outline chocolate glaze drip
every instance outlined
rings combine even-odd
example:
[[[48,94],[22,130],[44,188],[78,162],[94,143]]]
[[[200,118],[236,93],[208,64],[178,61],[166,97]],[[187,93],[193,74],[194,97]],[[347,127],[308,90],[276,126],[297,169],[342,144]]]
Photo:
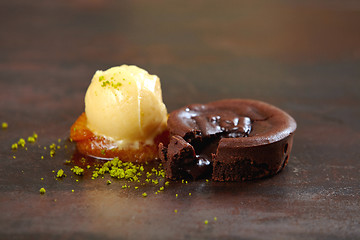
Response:
[[[244,180],[262,177],[274,174],[286,165],[292,145],[292,134],[296,128],[296,123],[288,114],[273,106],[259,101],[239,99],[229,99],[205,104],[194,104],[172,112],[168,120],[168,127],[172,136],[168,147],[160,145],[160,157],[164,163],[167,177],[172,178],[198,178],[211,176],[215,180]],[[240,177],[233,173],[226,173],[236,169]],[[282,150],[286,144],[287,153]],[[182,158],[185,152],[189,154]]]

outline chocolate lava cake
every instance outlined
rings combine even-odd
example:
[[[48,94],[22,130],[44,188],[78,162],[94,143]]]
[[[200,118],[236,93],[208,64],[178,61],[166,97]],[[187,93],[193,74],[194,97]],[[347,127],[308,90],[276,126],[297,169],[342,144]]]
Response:
[[[296,130],[296,122],[292,117],[280,109],[276,107],[260,101],[244,99],[228,99],[204,104],[193,104],[174,111],[169,115],[168,126],[170,133],[170,143],[166,146],[160,142],[159,149],[159,155],[165,169],[167,178],[174,179],[189,179],[211,178],[216,181],[240,181],[257,179],[274,175],[284,168],[288,161],[292,147],[294,131]]]

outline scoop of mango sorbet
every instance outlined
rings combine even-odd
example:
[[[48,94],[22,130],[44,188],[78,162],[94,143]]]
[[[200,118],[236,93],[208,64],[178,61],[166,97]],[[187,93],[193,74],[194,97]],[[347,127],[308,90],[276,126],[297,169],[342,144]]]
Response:
[[[90,85],[87,90],[85,98],[85,113],[87,117],[87,126],[91,131],[97,135],[103,136],[112,140],[120,147],[138,147],[140,142],[147,144],[153,144],[154,138],[166,128],[167,116],[167,111],[162,99],[160,80],[156,75],[151,75],[146,71],[136,66],[121,65],[123,66],[113,67],[105,71],[98,70],[93,77]]]

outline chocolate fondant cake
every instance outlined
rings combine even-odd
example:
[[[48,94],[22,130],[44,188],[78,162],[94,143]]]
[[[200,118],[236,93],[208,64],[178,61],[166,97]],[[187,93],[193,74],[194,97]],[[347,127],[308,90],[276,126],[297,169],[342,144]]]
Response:
[[[296,123],[292,117],[280,109],[276,107],[260,101],[243,99],[228,99],[204,104],[193,104],[175,111],[170,114],[168,121],[168,127],[171,135],[169,145],[159,144],[159,155],[164,165],[167,177],[171,179],[177,179],[190,178],[194,179],[205,178],[211,178],[216,181],[241,181],[262,178],[276,174],[287,164],[291,151]]]

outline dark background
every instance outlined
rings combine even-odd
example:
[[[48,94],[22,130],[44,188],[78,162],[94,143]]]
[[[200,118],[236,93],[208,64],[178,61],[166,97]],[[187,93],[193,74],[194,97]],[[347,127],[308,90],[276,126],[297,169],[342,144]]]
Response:
[[[111,1],[91,0],[55,1],[1,1],[0,3],[0,122],[8,122],[9,128],[0,131],[0,239],[197,239],[341,239],[360,238],[360,53],[360,1],[210,1]],[[161,77],[163,97],[169,112],[190,103],[201,103],[226,98],[250,98],[265,101],[282,108],[293,116],[298,124],[291,158],[285,170],[273,178],[243,183],[216,183],[201,181],[188,183],[172,182],[163,193],[155,195],[153,186],[145,186],[138,191],[120,188],[124,184],[119,180],[108,186],[105,179],[91,180],[89,175],[78,177],[70,173],[70,166],[64,165],[64,161],[70,159],[75,146],[67,141],[71,125],[84,109],[84,96],[92,76],[98,68],[103,70],[122,64],[135,64]],[[11,144],[35,132],[40,136],[36,143],[26,145],[28,149],[11,150]],[[52,170],[64,169],[68,177],[57,181]],[[56,143],[61,147],[52,159],[49,155],[50,143]],[[46,195],[38,194],[41,187],[46,187]],[[149,192],[147,199],[141,196],[141,192]]]

